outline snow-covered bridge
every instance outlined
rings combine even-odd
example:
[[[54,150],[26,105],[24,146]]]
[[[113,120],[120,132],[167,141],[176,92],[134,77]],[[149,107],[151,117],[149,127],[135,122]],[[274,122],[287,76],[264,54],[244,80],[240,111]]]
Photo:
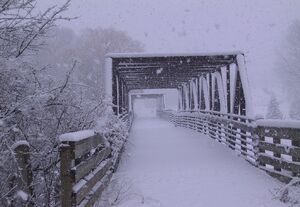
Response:
[[[245,202],[249,201],[249,206],[275,206],[280,204],[272,200],[272,196],[268,190],[281,184],[254,167],[259,167],[280,180],[287,182],[292,179],[300,176],[300,126],[299,122],[264,120],[253,117],[253,108],[244,57],[241,52],[218,54],[113,54],[107,55],[106,66],[106,94],[111,98],[113,112],[130,126],[133,120],[132,105],[131,101],[137,94],[131,95],[131,91],[139,89],[151,89],[172,88],[178,90],[178,110],[174,111],[164,110],[163,98],[161,94],[145,94],[145,97],[150,96],[156,98],[160,104],[158,115],[169,123],[160,119],[152,120],[135,120],[129,139],[135,146],[127,163],[123,163],[117,175],[121,176],[126,175],[133,178],[134,185],[145,193],[141,195],[133,192],[137,197],[141,197],[142,203],[150,202],[155,206],[219,206],[224,202],[225,206],[241,205],[246,206]],[[91,205],[100,195],[112,175],[111,169],[115,169],[119,162],[121,150],[116,159],[110,152],[109,144],[93,135],[88,139],[72,140],[62,152],[68,152],[61,157],[66,164],[62,169],[63,175],[62,196],[68,203],[66,205]],[[134,199],[123,205],[133,206],[138,200]],[[237,154],[245,161],[233,156],[232,152]],[[219,195],[226,195],[222,200],[218,200]],[[226,150],[225,145],[235,151]]]

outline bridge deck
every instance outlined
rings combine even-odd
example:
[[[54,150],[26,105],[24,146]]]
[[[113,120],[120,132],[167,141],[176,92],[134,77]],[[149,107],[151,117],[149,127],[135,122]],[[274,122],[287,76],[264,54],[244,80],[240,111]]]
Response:
[[[139,119],[134,122],[127,148],[117,174],[113,178],[118,184],[113,188],[119,188],[120,192],[117,206],[125,207],[140,206],[154,207],[158,206],[171,207],[202,207],[239,206],[248,207],[267,207],[286,206],[274,198],[274,193],[282,184],[235,155],[235,153],[226,147],[205,136],[187,129],[177,128],[162,120],[158,119]]]

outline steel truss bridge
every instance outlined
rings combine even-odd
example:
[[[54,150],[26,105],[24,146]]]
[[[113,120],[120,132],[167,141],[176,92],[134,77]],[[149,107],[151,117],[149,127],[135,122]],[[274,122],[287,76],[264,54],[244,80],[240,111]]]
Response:
[[[300,177],[300,123],[296,121],[285,121],[258,119],[253,116],[253,108],[244,55],[240,52],[232,53],[208,54],[108,54],[106,59],[105,80],[106,95],[111,98],[113,112],[128,124],[129,130],[133,119],[131,110],[130,91],[141,89],[153,89],[172,88],[178,90],[178,111],[159,110],[160,117],[168,120],[176,126],[188,128],[207,135],[219,142],[223,143],[246,159],[250,164],[263,170],[282,181],[287,182],[294,178]],[[99,197],[104,188],[103,184],[108,182],[112,174],[108,170],[117,162],[107,161],[111,157],[108,145],[104,144],[105,148],[97,148],[106,142],[95,135],[79,142],[64,141],[63,144],[68,144],[71,148],[61,148],[62,156],[62,198],[65,202],[65,206],[72,205],[89,206],[95,201],[95,197]],[[96,153],[92,154],[93,160],[92,164],[81,164],[79,160],[93,148],[97,149]],[[95,185],[100,179],[102,184]],[[155,97],[162,97],[159,95],[151,94]],[[76,170],[72,170],[74,166],[74,159]],[[119,161],[121,152],[117,157]]]
[[[251,163],[265,170],[283,180],[287,180],[300,175],[300,122],[266,120],[262,119],[256,120],[253,116],[253,108],[244,55],[240,52],[232,53],[208,54],[107,54],[106,66],[107,94],[111,95],[115,114],[128,113],[129,109],[128,98],[128,92],[135,89],[174,88],[178,90],[179,98],[178,103],[179,111],[161,111],[160,114],[178,126],[190,128],[206,134],[224,144],[237,151]]]

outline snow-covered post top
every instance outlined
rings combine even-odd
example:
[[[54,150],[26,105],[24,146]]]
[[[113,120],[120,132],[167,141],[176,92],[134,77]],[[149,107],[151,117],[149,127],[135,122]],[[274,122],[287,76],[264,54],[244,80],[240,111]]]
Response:
[[[97,133],[93,130],[83,130],[81,131],[80,131],[68,133],[63,134],[59,136],[60,143],[61,142],[77,142],[82,140],[87,139],[95,135]]]
[[[68,133],[63,134],[59,136],[59,139],[61,143],[61,147],[71,147],[74,154],[71,156],[75,159],[85,155],[85,154],[90,153],[96,149],[102,146],[103,147],[110,147],[110,145],[106,139],[99,133],[94,130],[83,130],[81,131],[80,131]]]
[[[33,206],[31,201],[30,203],[30,198],[32,197],[33,193],[32,181],[33,181],[31,165],[30,160],[30,146],[28,142],[24,140],[20,141],[19,141],[12,145],[12,148],[15,154],[15,156],[17,163],[20,176],[20,177],[17,178],[18,182],[18,188],[17,197],[18,197],[23,201],[21,202],[26,202],[26,206]]]

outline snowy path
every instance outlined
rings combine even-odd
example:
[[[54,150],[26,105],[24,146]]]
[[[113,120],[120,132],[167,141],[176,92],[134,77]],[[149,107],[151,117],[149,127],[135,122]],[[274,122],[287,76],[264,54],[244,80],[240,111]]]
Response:
[[[119,184],[113,187],[120,192],[116,206],[123,207],[137,207],[141,206],[154,207],[241,207],[270,207],[285,206],[274,198],[273,194],[281,184],[277,181],[266,174],[235,155],[234,151],[206,136],[190,130],[180,128],[176,128],[167,122],[159,119],[140,119],[135,121],[132,129],[130,138],[119,169],[114,178],[114,182]]]

